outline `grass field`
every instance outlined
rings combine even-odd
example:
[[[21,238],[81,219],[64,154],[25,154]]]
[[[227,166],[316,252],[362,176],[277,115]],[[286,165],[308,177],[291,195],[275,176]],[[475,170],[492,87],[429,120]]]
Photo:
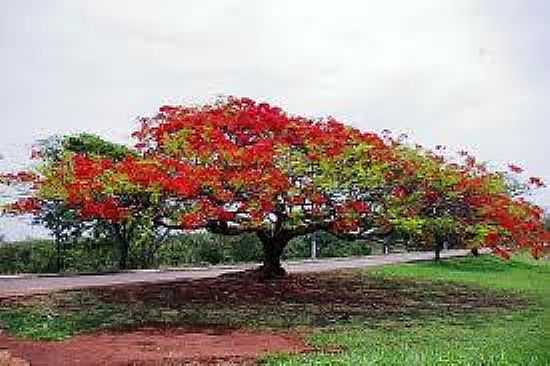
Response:
[[[21,303],[4,303],[0,309],[0,325],[11,334],[25,338],[60,341],[73,335],[98,329],[135,327],[153,323],[160,326],[195,325],[281,329],[304,334],[315,351],[304,355],[273,355],[260,361],[269,365],[550,365],[550,262],[537,262],[521,256],[507,263],[490,256],[444,261],[440,263],[419,263],[375,268],[365,271],[350,271],[305,275],[294,275],[277,283],[257,283],[250,278],[233,276],[174,284],[131,286],[98,290],[74,291],[29,299]]]
[[[461,316],[441,316],[436,319],[422,319],[394,322],[385,326],[369,328],[351,326],[329,331],[320,331],[311,337],[311,342],[320,347],[328,345],[341,348],[343,352],[336,354],[313,354],[301,357],[273,357],[266,360],[269,365],[474,365],[485,366],[522,365],[550,365],[550,262],[536,262],[523,257],[506,263],[492,257],[450,260],[439,263],[424,263],[389,266],[372,270],[371,274],[388,278],[410,278],[448,283],[449,281],[479,287],[479,295],[483,296],[485,288],[511,292],[531,299],[531,305],[523,310],[480,314],[472,313]]]

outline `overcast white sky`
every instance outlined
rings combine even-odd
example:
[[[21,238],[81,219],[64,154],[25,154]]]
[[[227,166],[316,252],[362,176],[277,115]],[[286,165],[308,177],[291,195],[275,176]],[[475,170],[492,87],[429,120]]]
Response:
[[[474,152],[480,159],[502,164],[513,162],[524,166],[530,174],[550,179],[550,122],[550,50],[550,2],[543,0],[470,0],[358,1],[270,0],[100,1],[3,0],[0,16],[0,140],[0,171],[27,164],[28,149],[34,140],[52,135],[87,130],[117,141],[127,141],[137,116],[152,114],[165,103],[210,102],[218,94],[247,96],[278,104],[290,112],[317,117],[331,115],[364,130],[405,132],[424,146],[445,145]],[[542,205],[550,207],[550,193],[547,189],[533,198]],[[0,232],[25,232],[4,221]]]

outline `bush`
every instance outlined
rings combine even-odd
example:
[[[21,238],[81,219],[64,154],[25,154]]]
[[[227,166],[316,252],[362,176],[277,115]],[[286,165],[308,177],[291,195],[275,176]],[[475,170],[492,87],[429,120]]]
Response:
[[[191,234],[175,236],[167,243],[161,247],[157,255],[156,262],[157,266],[178,266],[190,264],[200,264],[207,263],[211,264],[249,262],[256,262],[262,259],[262,255],[260,243],[256,236],[252,234],[246,234],[234,237],[229,237],[208,233],[196,233]]]
[[[369,242],[361,241],[348,241],[340,239],[335,236],[325,232],[319,232],[315,234],[317,243],[317,258],[345,257],[370,255],[373,252]],[[285,259],[296,259],[311,258],[311,243],[313,239],[311,235],[308,235],[293,239],[290,243],[285,254]]]
[[[5,243],[0,245],[0,273],[8,274],[27,273],[53,273],[57,272],[57,248],[53,240],[31,240],[14,243]],[[65,272],[85,272],[108,271],[112,270],[116,268],[116,261],[113,251],[113,245],[109,243],[88,241],[84,241],[80,243],[65,246],[62,255],[62,259]]]
[[[151,260],[144,255],[145,246],[141,245],[132,246],[129,255],[130,268],[151,268],[228,263],[261,262],[263,254],[260,241],[253,233],[232,237],[213,234],[205,232],[173,236],[160,248]],[[31,240],[22,242],[0,244],[0,273],[10,274],[23,273],[57,273],[57,249],[54,240]],[[119,256],[116,243],[104,240],[81,239],[79,242],[66,244],[62,253],[64,272],[98,272],[117,270]],[[328,233],[317,233],[318,257],[322,258],[367,255],[371,254],[371,248],[364,242],[351,242],[340,240]],[[284,259],[302,259],[311,257],[311,236],[302,236],[291,241],[284,255]]]
[[[260,241],[255,234],[245,234],[240,236],[232,238],[229,245],[230,255],[231,259],[235,262],[260,262],[263,257],[262,249],[262,245]]]
[[[96,240],[88,239],[76,244],[71,244],[67,245],[63,253],[63,267],[66,272],[98,272],[115,271],[118,267],[118,254],[116,244],[112,242],[103,240]]]
[[[165,244],[159,249],[155,259],[156,266],[179,266],[191,264],[201,264],[206,263],[213,264],[217,264],[225,260],[224,249],[224,242],[215,235],[207,233],[196,233],[194,234],[174,236]]]
[[[55,272],[57,268],[57,259],[55,246],[53,241],[49,240],[33,240],[16,243],[4,243],[0,244],[0,273],[14,274],[15,273],[42,273]]]

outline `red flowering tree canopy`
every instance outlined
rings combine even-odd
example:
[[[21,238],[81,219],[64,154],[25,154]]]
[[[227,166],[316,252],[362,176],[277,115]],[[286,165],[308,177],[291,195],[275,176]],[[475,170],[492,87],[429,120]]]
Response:
[[[230,99],[221,103],[202,107],[162,107],[158,116],[142,120],[142,127],[135,135],[139,141],[138,147],[144,157],[152,157],[158,164],[157,169],[150,174],[164,199],[175,204],[179,210],[178,223],[188,229],[222,226],[251,231],[282,231],[323,229],[345,233],[366,229],[365,220],[374,218],[374,211],[379,209],[388,187],[386,176],[391,150],[380,137],[371,133],[363,133],[331,119],[318,121],[287,115],[278,108],[244,99]]]
[[[531,250],[534,256],[538,257],[549,243],[548,233],[544,230],[543,209],[517,196],[533,189],[541,188],[543,184],[539,178],[531,178],[525,183],[519,183],[518,179],[506,172],[492,172],[468,153],[461,151],[459,160],[454,162],[444,158],[442,152],[427,151],[418,146],[414,148],[396,144],[397,151],[403,157],[400,161],[406,173],[396,180],[399,184],[393,197],[390,201],[388,213],[395,227],[414,236],[417,242],[433,245],[441,245],[444,240],[458,241],[472,248],[488,247],[501,256],[508,257],[511,251],[523,248]],[[510,173],[514,175],[521,173],[522,169],[514,165],[509,165]]]
[[[513,185],[506,173],[489,171],[466,153],[460,162],[451,162],[440,154],[409,146],[383,135],[359,131],[330,118],[318,120],[289,115],[277,107],[243,98],[229,98],[206,106],[164,106],[155,117],[141,119],[141,127],[133,135],[139,141],[133,150],[91,139],[66,138],[51,159],[43,153],[38,155],[44,162],[38,172],[3,176],[6,182],[32,183],[31,195],[11,206],[11,211],[36,212],[45,202],[58,201],[71,208],[84,220],[99,220],[116,223],[146,215],[154,225],[190,230],[203,228],[222,234],[256,233],[264,245],[265,263],[275,269],[280,266],[279,258],[286,244],[292,237],[321,230],[352,238],[396,230],[413,234],[417,239],[430,243],[445,235],[454,235],[473,247],[487,246],[504,255],[510,250],[529,247],[537,255],[548,242],[548,234],[544,230],[541,210],[514,195],[530,186],[543,186],[541,179],[533,178],[525,185]],[[519,174],[522,169],[512,164],[509,170]]]

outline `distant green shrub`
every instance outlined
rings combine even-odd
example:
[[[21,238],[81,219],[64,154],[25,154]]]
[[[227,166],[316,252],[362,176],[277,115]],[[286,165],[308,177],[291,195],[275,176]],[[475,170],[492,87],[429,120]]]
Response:
[[[260,241],[255,234],[245,234],[240,236],[232,238],[230,244],[230,255],[234,262],[260,262],[263,257],[262,249],[262,245]]]
[[[345,257],[370,255],[373,252],[369,242],[361,241],[348,241],[340,239],[335,236],[325,232],[319,232],[315,234],[317,243],[317,258]],[[294,238],[290,243],[285,254],[285,259],[302,258],[307,258],[311,257],[311,248],[312,236],[310,235]]]
[[[42,273],[55,272],[57,268],[57,258],[55,252],[55,247],[52,240],[34,240],[16,243],[4,243],[0,244],[0,272],[9,274],[26,272],[31,273]]]
[[[262,250],[260,240],[253,234],[245,234],[238,236],[223,236],[204,232],[172,236],[149,259],[145,253],[147,248],[144,244],[130,247],[129,262],[132,268],[153,268],[226,263],[258,262],[262,261]],[[57,273],[57,249],[54,240],[31,240],[14,243],[0,243],[0,273],[8,274],[23,273]],[[76,243],[66,243],[61,254],[64,272],[101,272],[117,270],[118,265],[117,244],[103,240],[82,239]],[[317,233],[318,258],[357,256],[371,254],[371,247],[362,241],[352,242],[344,241],[326,233]],[[284,259],[302,259],[311,257],[311,235],[292,239],[285,252]]]
[[[157,266],[177,266],[191,264],[200,264],[207,263],[212,264],[227,263],[250,262],[256,262],[262,259],[261,244],[254,234],[246,234],[234,237],[229,237],[208,233],[196,233],[191,234],[175,236],[159,249],[156,260]]]
[[[118,266],[118,259],[117,246],[113,243],[108,241],[92,240],[86,240],[77,244],[68,245],[62,255],[65,272],[96,272],[115,271]]]
[[[57,248],[53,240],[30,240],[13,243],[4,243],[0,245],[0,273],[8,274],[25,273],[55,273],[58,269],[58,259]],[[63,249],[62,254],[62,261],[65,272],[85,272],[110,271],[116,269],[116,260],[111,243],[106,243],[90,241],[84,241],[77,244],[66,245]]]

